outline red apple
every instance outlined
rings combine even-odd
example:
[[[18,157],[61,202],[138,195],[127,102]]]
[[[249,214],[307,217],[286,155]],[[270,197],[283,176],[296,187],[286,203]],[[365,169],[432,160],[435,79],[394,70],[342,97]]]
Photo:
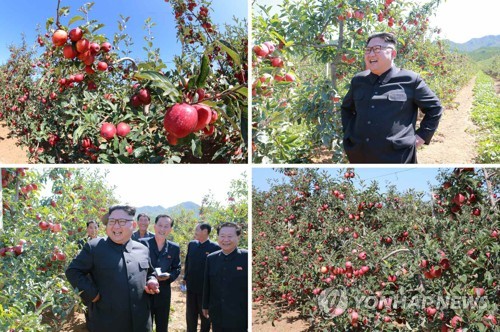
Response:
[[[40,221],[38,225],[40,226],[38,227],[42,230],[46,230],[49,229],[49,225],[48,223],[44,221]]]
[[[69,38],[70,38],[72,42],[76,42],[80,40],[81,39],[83,35],[83,31],[79,28],[78,27],[73,29],[69,32]]]
[[[203,129],[204,128],[210,123],[212,115],[212,111],[210,107],[206,105],[202,104],[193,104],[195,105],[191,105],[197,110],[198,116],[198,122],[194,130],[194,131],[198,131]]]
[[[97,69],[100,71],[106,71],[108,67],[108,64],[106,62],[100,61],[97,65]]]
[[[80,53],[84,53],[88,51],[90,46],[90,42],[86,39],[81,39],[76,42],[76,50]]]
[[[72,45],[65,45],[63,49],[63,53],[64,57],[68,59],[72,59],[76,57],[78,54],[76,50],[75,51]]]
[[[151,97],[150,93],[147,89],[143,88],[144,89],[139,90],[138,95],[139,100],[145,105],[147,105],[151,103]]]
[[[91,54],[94,55],[98,53],[100,49],[100,45],[97,43],[94,42],[90,43],[90,48],[89,46]]]
[[[115,126],[113,124],[104,122],[102,125],[100,131],[101,136],[107,140],[108,140],[112,139],[115,135],[117,130]]]
[[[147,286],[150,290],[157,291],[159,288],[159,284],[157,280],[155,279],[151,279],[147,282]]]
[[[192,106],[183,102],[182,104],[176,104],[168,109],[167,109],[164,120],[164,127],[167,132],[178,138],[182,138],[185,137],[194,131],[198,123],[198,111]]]
[[[56,46],[62,46],[66,43],[68,36],[67,32],[59,29],[55,31],[52,37],[53,44]]]
[[[131,130],[130,126],[127,123],[121,122],[117,125],[116,129],[116,133],[118,136],[125,137],[128,135]]]
[[[105,42],[101,44],[101,49],[105,52],[107,53],[108,52],[111,50],[112,46],[109,42]]]
[[[260,44],[262,45],[255,45],[253,48],[254,53],[258,56],[260,57],[264,57],[268,55],[269,53],[269,48],[264,44]]]

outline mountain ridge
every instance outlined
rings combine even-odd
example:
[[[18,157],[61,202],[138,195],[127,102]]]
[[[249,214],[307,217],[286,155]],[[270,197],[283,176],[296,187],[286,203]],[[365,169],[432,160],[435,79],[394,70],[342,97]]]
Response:
[[[456,43],[449,40],[445,40],[450,46],[451,50],[457,50],[461,52],[466,52],[466,53],[474,51],[481,48],[494,47],[500,47],[500,35],[488,35],[481,37],[477,38],[473,38],[468,41],[464,43]]]
[[[182,210],[194,211],[193,212],[196,218],[200,217],[199,216],[199,212],[200,206],[194,202],[189,201],[183,202],[173,206],[166,208],[160,205],[154,206],[144,206],[136,208],[136,214],[145,213],[152,219],[161,214],[171,215]]]

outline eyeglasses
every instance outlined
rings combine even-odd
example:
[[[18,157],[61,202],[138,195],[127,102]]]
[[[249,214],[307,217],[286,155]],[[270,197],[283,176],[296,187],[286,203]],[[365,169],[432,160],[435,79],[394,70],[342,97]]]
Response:
[[[107,225],[113,226],[117,223],[121,226],[125,226],[128,222],[132,221],[132,219],[108,219]]]
[[[365,50],[365,54],[370,54],[373,49],[373,51],[376,55],[377,54],[382,50],[380,49],[395,49],[392,47],[387,47],[379,45],[376,45],[372,47],[365,47],[364,52]]]

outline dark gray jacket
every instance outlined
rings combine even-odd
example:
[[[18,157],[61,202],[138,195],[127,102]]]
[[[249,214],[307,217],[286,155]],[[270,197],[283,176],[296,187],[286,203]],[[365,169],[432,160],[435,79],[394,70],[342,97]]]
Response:
[[[248,251],[244,249],[237,249],[227,256],[220,250],[208,255],[205,270],[202,307],[204,309],[208,309],[210,318],[214,327],[223,328],[231,328],[245,331],[248,327],[248,263]]]
[[[186,283],[188,291],[199,294],[202,294],[203,290],[203,283],[206,259],[208,255],[221,249],[218,244],[209,240],[208,240],[201,244],[198,240],[189,241],[185,262],[185,268],[184,279]]]
[[[108,238],[96,238],[85,244],[83,248],[70,264],[66,272],[67,278],[73,287],[81,292],[81,296],[86,303],[91,303],[90,307],[89,322],[92,332],[149,332],[152,328],[150,309],[151,296],[144,291],[147,280],[152,277],[153,269],[150,263],[148,248],[140,243],[130,240],[124,245],[116,244]],[[94,303],[90,302],[100,293],[100,300]]]
[[[343,101],[341,108],[342,123],[344,135],[343,140],[344,148],[350,163],[416,163],[416,133],[428,144],[437,128],[442,112],[442,108],[438,99],[418,74],[411,71],[393,67],[379,77],[367,70],[355,75],[351,82],[350,88]],[[418,109],[423,112],[424,116],[417,131],[416,124]]]

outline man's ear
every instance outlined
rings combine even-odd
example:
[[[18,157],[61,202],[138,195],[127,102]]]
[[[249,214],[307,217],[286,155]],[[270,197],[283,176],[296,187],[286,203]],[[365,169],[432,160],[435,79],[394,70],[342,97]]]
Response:
[[[395,50],[392,50],[391,54],[393,61],[395,59],[397,54],[397,50],[393,49]]]
[[[134,229],[137,228],[138,223],[136,223],[138,222],[134,220],[132,223],[132,225]]]

